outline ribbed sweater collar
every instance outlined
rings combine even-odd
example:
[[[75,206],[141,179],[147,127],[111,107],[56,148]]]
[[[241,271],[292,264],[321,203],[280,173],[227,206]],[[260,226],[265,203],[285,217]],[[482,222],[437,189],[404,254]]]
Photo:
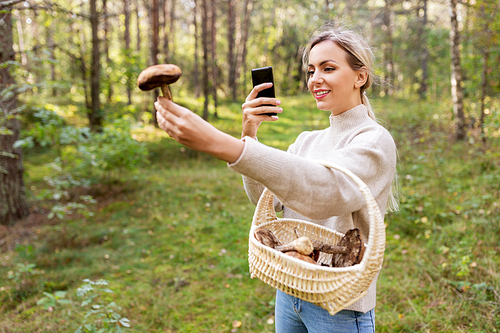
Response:
[[[370,119],[368,113],[367,107],[363,104],[361,104],[336,116],[330,115],[329,119],[330,121],[330,129],[335,136],[340,135],[349,131],[357,127],[368,119]]]

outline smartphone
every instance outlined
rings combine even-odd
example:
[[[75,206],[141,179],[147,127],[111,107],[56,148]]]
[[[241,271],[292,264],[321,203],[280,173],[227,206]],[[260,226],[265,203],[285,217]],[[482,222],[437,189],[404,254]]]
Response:
[[[264,67],[260,68],[252,69],[252,79],[254,88],[257,85],[270,82],[273,83],[273,86],[262,91],[258,93],[257,97],[268,97],[275,98],[275,94],[273,74],[272,67],[268,66],[269,67]],[[277,115],[277,113],[264,113],[264,115],[273,116]],[[276,106],[271,104],[263,104],[263,106]]]

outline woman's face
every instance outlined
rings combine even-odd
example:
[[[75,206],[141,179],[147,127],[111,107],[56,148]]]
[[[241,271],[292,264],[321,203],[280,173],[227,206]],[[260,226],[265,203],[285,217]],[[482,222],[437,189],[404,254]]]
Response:
[[[308,88],[312,93],[316,100],[317,106],[320,110],[331,111],[332,115],[337,115],[354,107],[361,104],[360,89],[367,80],[366,71],[362,70],[353,70],[349,65],[347,61],[347,52],[338,46],[335,42],[327,40],[315,45],[311,50],[309,55],[308,74]]]

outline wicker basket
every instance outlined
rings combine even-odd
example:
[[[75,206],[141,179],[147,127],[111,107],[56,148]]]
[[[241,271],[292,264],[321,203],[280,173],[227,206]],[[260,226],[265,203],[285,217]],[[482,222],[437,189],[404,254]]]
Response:
[[[344,235],[340,233],[311,222],[293,219],[277,218],[273,203],[274,195],[266,188],[262,194],[255,211],[249,236],[249,266],[252,279],[256,277],[268,284],[288,294],[323,307],[332,315],[348,307],[366,294],[369,287],[381,268],[385,249],[385,226],[377,204],[369,189],[358,177],[348,170],[338,166],[319,163],[327,167],[340,171],[347,175],[357,184],[363,195],[367,205],[370,222],[369,240],[361,263],[350,267],[334,268],[311,264],[284,254],[269,247],[265,246],[255,239],[254,233],[257,228],[264,227],[272,231],[283,244],[290,242],[297,238],[295,228],[303,236],[336,246]],[[318,262],[331,262],[331,255],[322,254]]]

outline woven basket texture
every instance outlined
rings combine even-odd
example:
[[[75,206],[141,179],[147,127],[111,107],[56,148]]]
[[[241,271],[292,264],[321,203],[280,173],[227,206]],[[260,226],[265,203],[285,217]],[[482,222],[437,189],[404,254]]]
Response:
[[[256,207],[249,235],[249,249],[248,260],[252,278],[258,278],[267,284],[288,294],[323,307],[332,315],[346,308],[364,296],[372,282],[381,269],[385,247],[385,226],[377,204],[366,184],[350,171],[339,166],[317,162],[327,167],[340,171],[347,175],[357,184],[365,199],[370,221],[369,237],[365,252],[361,263],[348,267],[335,268],[316,265],[294,258],[264,245],[255,239],[254,233],[259,227],[264,227],[272,231],[283,244],[289,243],[297,238],[297,232],[301,235],[332,245],[337,245],[344,235],[340,233],[311,222],[293,219],[278,218],[274,209],[274,195],[270,190],[265,189]],[[332,255],[322,254],[317,262],[330,263]]]

